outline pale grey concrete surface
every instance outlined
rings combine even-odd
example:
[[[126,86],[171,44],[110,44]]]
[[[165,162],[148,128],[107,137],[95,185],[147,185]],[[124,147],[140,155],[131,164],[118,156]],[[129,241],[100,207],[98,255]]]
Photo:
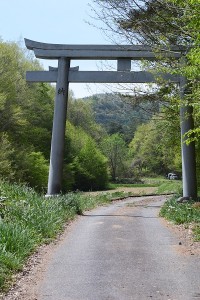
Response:
[[[161,202],[162,204],[162,197],[157,197],[158,202],[153,202],[147,206],[140,206],[136,207],[128,206],[127,202],[119,202],[107,207],[102,207],[87,213],[75,223],[66,238],[57,249],[48,267],[43,283],[41,284],[39,300],[115,300],[141,300],[145,299],[168,300],[185,300],[200,299],[200,261],[199,257],[191,256],[184,256],[174,248],[179,247],[179,241],[163,224],[157,216]],[[136,202],[141,200],[141,198],[129,198],[128,202]]]
[[[194,141],[189,144],[190,145],[186,144],[187,136],[187,132],[194,129],[193,108],[192,106],[183,104],[182,105],[180,109],[180,116],[181,138],[181,143],[182,165],[182,171],[183,193],[183,197],[191,197],[192,199],[196,199],[197,197],[197,189],[196,166],[196,162],[195,143]],[[185,77],[180,77],[180,95],[182,100],[184,100],[185,95],[187,92],[187,82]]]
[[[68,94],[69,84],[68,79],[70,64],[70,60],[64,58],[60,58],[58,62],[58,75],[56,89],[56,93],[54,107],[54,111],[53,124],[51,145],[50,164],[49,171],[48,184],[48,188],[47,195],[54,195],[59,194],[62,189],[63,166],[64,162],[65,133],[67,112]]]

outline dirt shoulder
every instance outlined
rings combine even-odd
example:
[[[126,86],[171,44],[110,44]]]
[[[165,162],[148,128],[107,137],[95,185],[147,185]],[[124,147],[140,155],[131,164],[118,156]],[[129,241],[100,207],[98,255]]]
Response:
[[[196,255],[200,256],[200,242],[194,241],[192,227],[193,229],[194,224],[190,223],[186,225],[185,224],[177,225],[173,224],[173,223],[168,221],[164,219],[162,219],[163,224],[178,237],[180,241],[178,246],[176,246],[174,247],[176,251],[177,251],[181,254],[186,255]]]

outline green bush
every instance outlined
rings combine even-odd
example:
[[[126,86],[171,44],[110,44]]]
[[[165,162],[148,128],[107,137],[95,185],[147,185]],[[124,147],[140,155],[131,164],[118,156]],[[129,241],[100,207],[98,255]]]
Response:
[[[24,168],[25,166],[24,175],[24,181],[26,182],[32,187],[39,191],[43,191],[47,187],[48,175],[48,168],[49,170],[48,162],[44,157],[44,155],[40,152],[31,152],[24,157]]]
[[[88,139],[87,143],[84,145],[79,154],[75,159],[73,163],[74,178],[75,180],[74,189],[83,190],[81,191],[92,190],[101,190],[106,188],[108,183],[107,163],[106,159],[97,148],[95,143],[92,139]]]

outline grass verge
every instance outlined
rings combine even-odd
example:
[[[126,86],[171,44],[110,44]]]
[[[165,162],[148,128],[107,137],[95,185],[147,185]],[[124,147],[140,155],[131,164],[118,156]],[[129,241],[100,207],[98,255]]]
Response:
[[[177,197],[173,197],[173,198],[165,202],[163,206],[160,211],[160,216],[161,216],[171,221],[176,224],[184,224],[187,228],[189,224],[193,224],[192,225],[194,236],[195,241],[200,241],[200,202],[194,202],[178,203],[177,201]]]
[[[135,188],[138,187],[158,187],[159,183],[143,183],[127,184],[123,184],[113,183],[109,183],[109,185],[108,189],[112,189],[110,190],[123,187]]]
[[[159,185],[158,186],[156,193],[159,194],[176,193],[174,194],[181,195],[182,193],[182,182],[179,180],[168,180],[164,179],[166,180],[161,181]]]
[[[150,194],[168,194],[172,193],[181,195],[182,187],[182,182],[179,180],[170,180],[160,177],[156,178],[144,178],[142,179],[143,183],[130,184],[126,184],[110,183],[109,186],[109,190],[118,189],[122,190],[124,187],[124,191],[126,188],[130,188],[130,190],[128,196],[134,195],[133,196],[139,195]],[[138,192],[137,194],[137,188],[141,189],[142,193]],[[153,193],[151,188],[155,188],[154,189]]]
[[[72,193],[56,197],[45,198],[37,194],[33,189],[15,184],[11,185],[5,182],[0,181],[0,292],[5,292],[11,285],[15,273],[22,270],[23,266],[28,258],[41,244],[48,243],[57,236],[58,233],[61,232],[66,222],[72,220],[77,214],[81,214],[85,210],[91,209],[100,204],[110,203],[113,198],[115,198],[115,195],[102,193],[97,196],[91,196],[80,193]]]

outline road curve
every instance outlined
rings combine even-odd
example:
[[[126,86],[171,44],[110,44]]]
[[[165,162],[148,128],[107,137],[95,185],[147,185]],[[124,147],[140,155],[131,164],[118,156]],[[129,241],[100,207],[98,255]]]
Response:
[[[177,249],[180,245],[176,236],[169,231],[158,216],[159,209],[164,200],[163,196],[130,198],[125,201],[117,202],[109,206],[105,206],[86,213],[75,222],[66,238],[56,250],[51,261],[48,266],[44,279],[40,286],[38,300],[141,300],[145,299],[162,300],[185,300],[200,299],[200,260],[198,256],[183,255]]]

